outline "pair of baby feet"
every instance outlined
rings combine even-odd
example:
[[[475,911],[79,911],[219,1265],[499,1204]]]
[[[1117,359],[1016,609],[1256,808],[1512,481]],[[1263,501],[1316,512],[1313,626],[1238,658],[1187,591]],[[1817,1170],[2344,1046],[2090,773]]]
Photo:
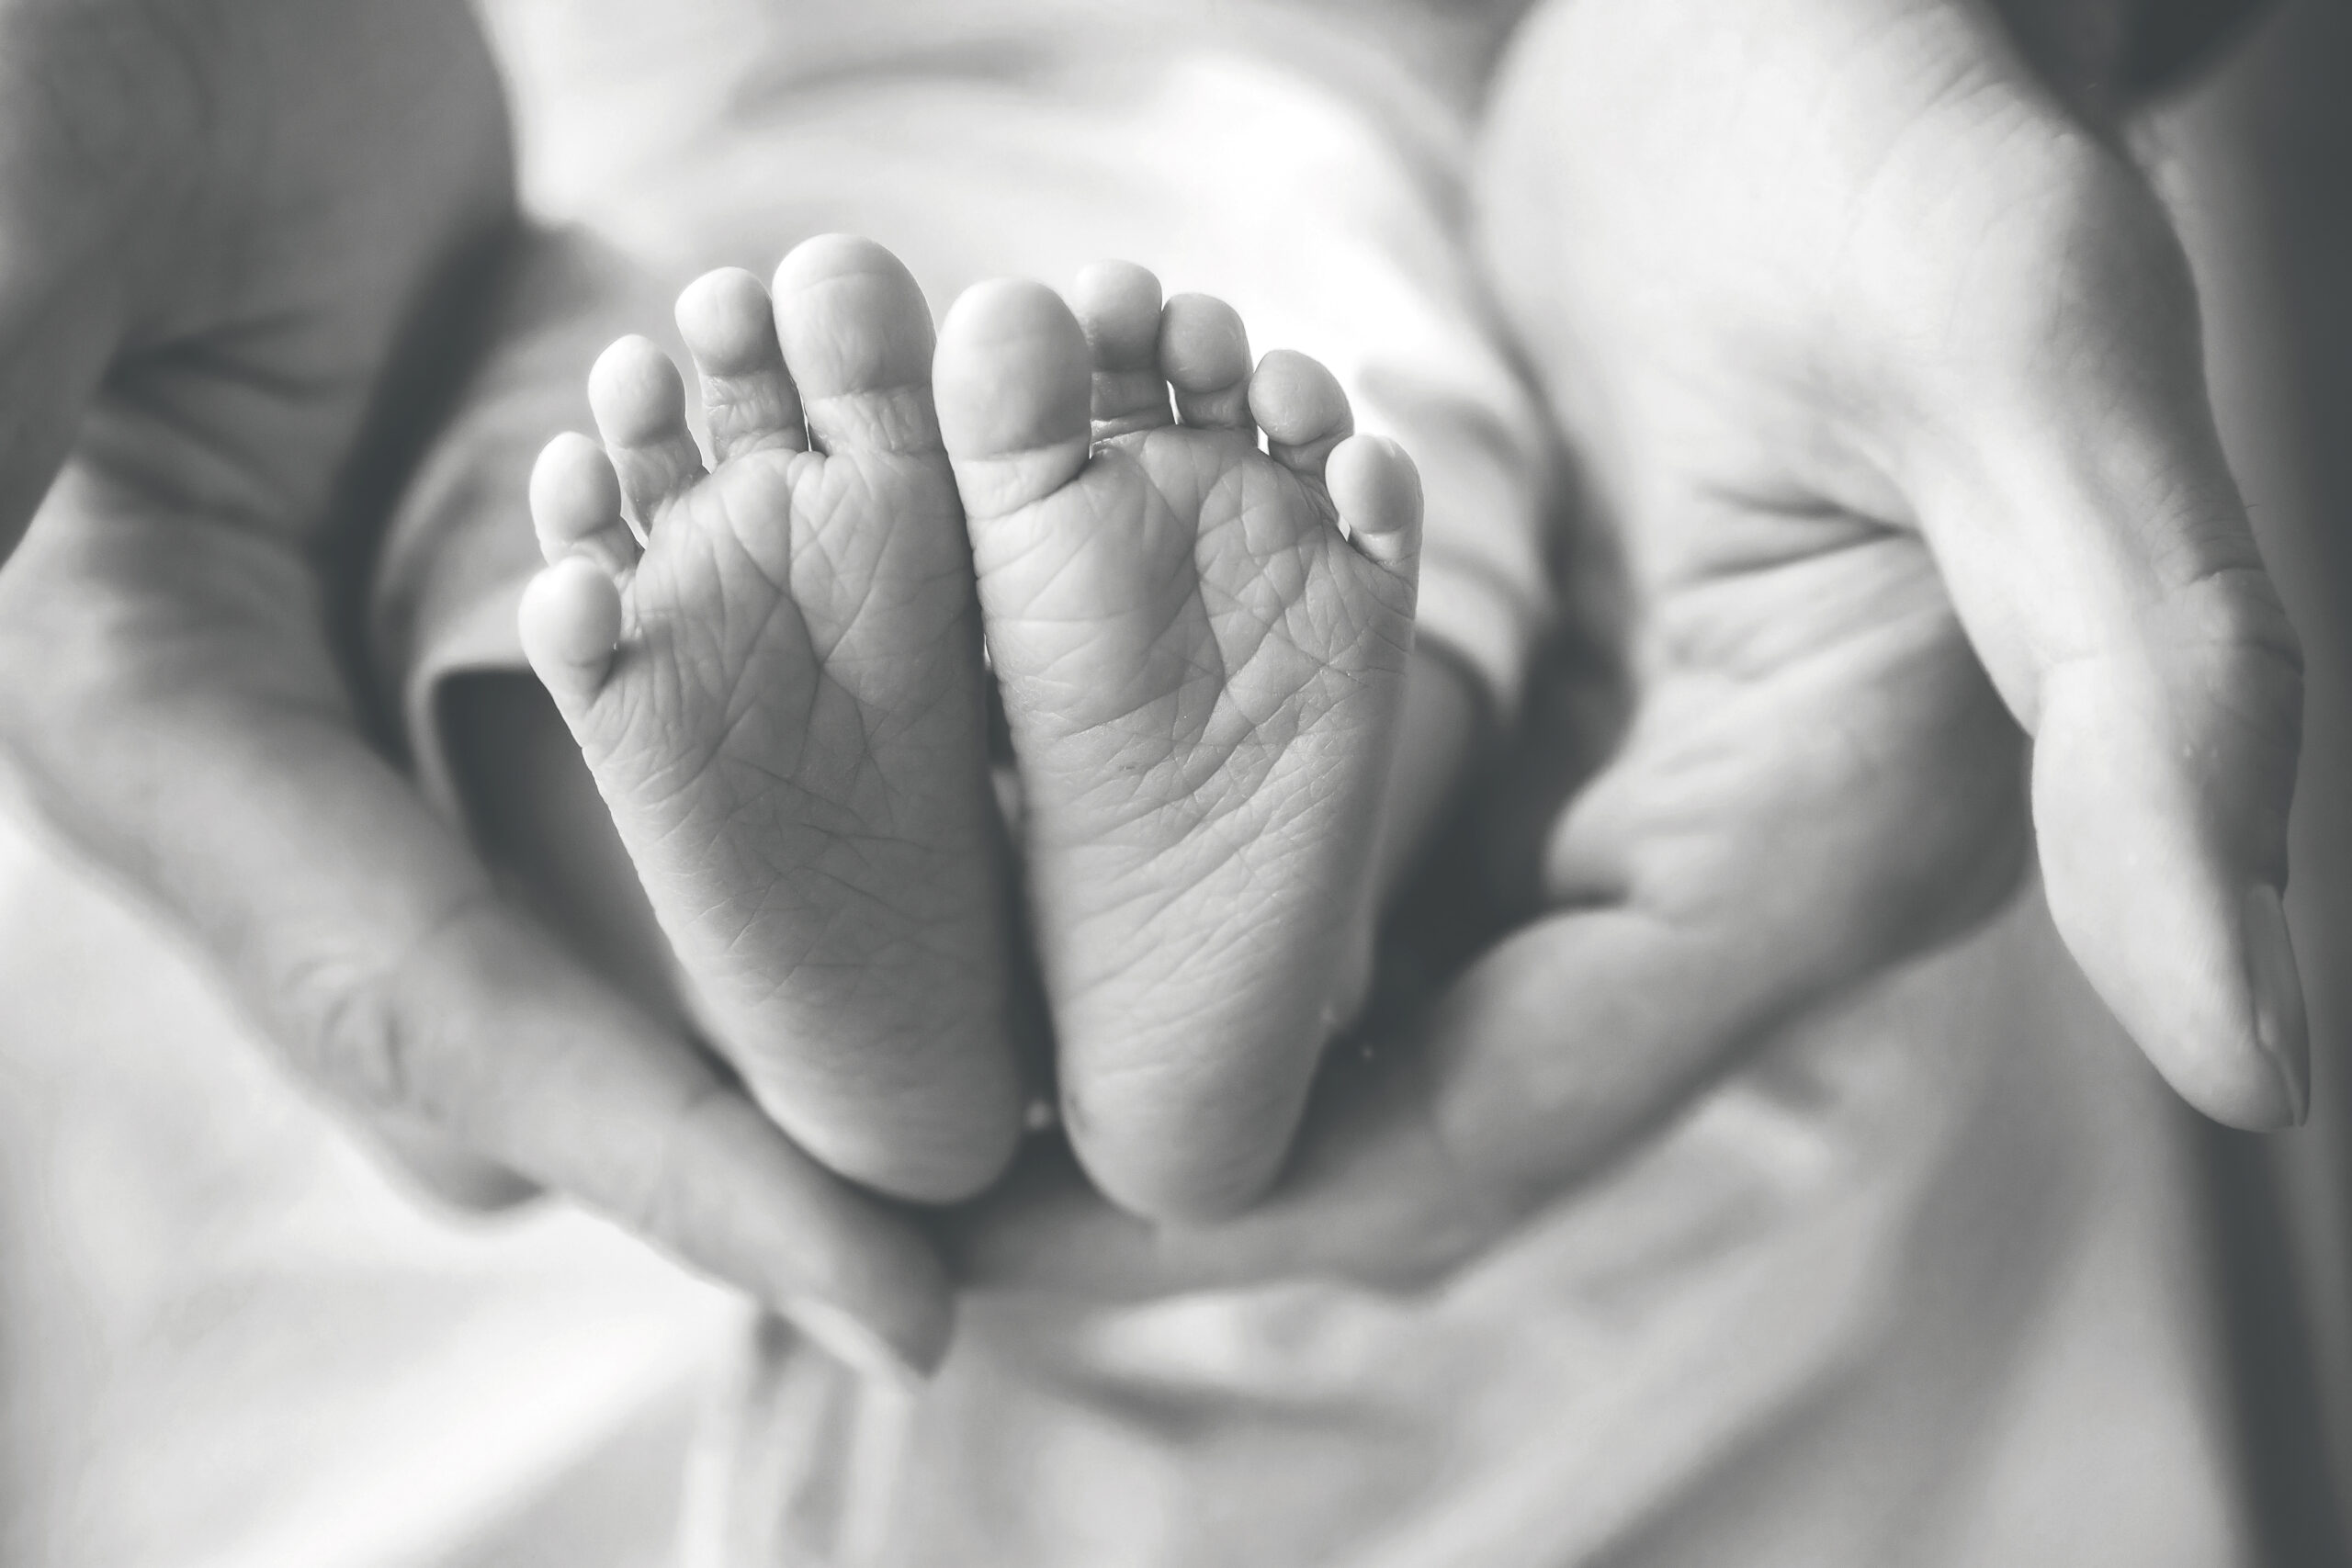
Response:
[[[1063,1122],[1091,1175],[1112,1198],[1147,1215],[1198,1216],[1238,1209],[1273,1178],[1326,1039],[1360,988],[1369,948],[1369,853],[1410,645],[1419,516],[1418,479],[1394,444],[1351,434],[1348,401],[1328,370],[1295,353],[1252,362],[1238,315],[1200,295],[1168,299],[1142,268],[1102,263],[1081,275],[1069,303],[1039,284],[992,282],[966,293],[939,330],[907,269],[871,242],[828,236],[796,248],[768,290],[737,269],[706,275],[681,295],[676,320],[698,378],[711,462],[695,443],[677,368],[643,338],[614,344],[591,373],[590,398],[602,439],[559,437],[534,471],[530,506],[547,565],[521,605],[524,649],[579,742],[710,1027],[764,1108],[809,1151],[848,1177],[910,1200],[956,1201],[986,1187],[1012,1156],[1029,1096],[1012,1005],[1023,930],[1035,948],[1051,1015]],[[1017,904],[985,744],[990,666],[1009,725],[1023,801]]]

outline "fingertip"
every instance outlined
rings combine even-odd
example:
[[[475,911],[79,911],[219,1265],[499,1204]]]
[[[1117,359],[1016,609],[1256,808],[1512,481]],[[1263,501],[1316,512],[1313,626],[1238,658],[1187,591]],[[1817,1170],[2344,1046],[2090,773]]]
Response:
[[[2311,1095],[2311,1056],[2307,1010],[2290,927],[2279,890],[2267,884],[2256,884],[2247,894],[2244,927],[2256,1043],[2278,1074],[2289,1125],[2301,1125],[2309,1116]]]
[[[2045,705],[2034,753],[2034,814],[2046,896],[2057,931],[2100,998],[2165,1081],[2197,1111],[2246,1131],[2291,1126],[2301,1115],[2307,1052],[2300,987],[2283,916],[2261,877],[2248,875],[2211,831],[2198,778],[2178,767],[2183,754],[2168,722],[2145,722],[2166,712],[2152,694],[2135,705],[2128,684],[2098,682],[2096,692],[2061,685]]]

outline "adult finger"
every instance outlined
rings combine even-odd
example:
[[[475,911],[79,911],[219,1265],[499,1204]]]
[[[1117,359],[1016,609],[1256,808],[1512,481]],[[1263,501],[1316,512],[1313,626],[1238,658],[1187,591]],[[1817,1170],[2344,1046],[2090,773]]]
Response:
[[[248,536],[181,520],[155,524],[119,514],[84,473],[70,468],[0,584],[0,662],[16,674],[0,698],[0,730],[47,813],[192,927],[264,1031],[305,1075],[340,1099],[430,1125],[516,1172],[580,1201],[696,1267],[736,1284],[845,1356],[866,1366],[929,1368],[944,1349],[951,1309],[937,1258],[899,1212],[834,1178],[800,1153],[683,1034],[636,1008],[494,892],[475,858],[359,739],[318,627],[315,584],[302,560]]]
[[[1929,541],[1972,643],[2036,747],[2031,795],[2050,899],[2061,932],[2103,997],[2168,1077],[2205,1111],[2250,1126],[2294,1120],[2305,1093],[2304,1026],[2278,897],[2300,697],[2295,645],[2256,557],[2206,406],[2190,280],[2163,212],[2118,148],[2044,90],[1992,7],[1962,0],[1808,0],[1746,6],[1552,6],[1498,90],[1487,218],[1520,319],[1615,505],[1637,563],[1666,573],[1753,546],[1747,533],[1676,536],[1657,500],[1694,491],[1782,507],[1782,537],[1859,515]],[[1633,117],[1609,159],[1579,155],[1610,107]],[[1691,156],[1681,136],[1711,125],[1723,156]],[[1550,212],[1557,230],[1510,220]]]
[[[1858,239],[1894,276],[1940,247],[1962,274],[1908,299],[1899,282],[1883,302],[1892,343],[1909,344],[1888,465],[1935,552],[1971,638],[2010,708],[2034,738],[2031,796],[2049,899],[2058,929],[2098,990],[2169,1081],[2200,1110],[2242,1127],[2272,1127],[2301,1120],[2309,1098],[2308,1046],[2300,985],[2279,900],[2301,706],[2299,647],[2260,560],[2218,438],[2202,375],[2194,289],[2168,220],[2137,173],[1988,52],[1977,89],[1941,109],[1904,156],[1926,162],[1889,176],[1913,189],[1942,188],[1933,211],[1909,209],[1910,232]]]

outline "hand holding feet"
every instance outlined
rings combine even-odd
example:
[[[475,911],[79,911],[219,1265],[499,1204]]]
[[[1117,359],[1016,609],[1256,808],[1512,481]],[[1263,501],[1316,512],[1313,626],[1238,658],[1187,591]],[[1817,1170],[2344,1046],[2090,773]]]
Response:
[[[1105,263],[1080,279],[1076,311],[1037,284],[983,284],[960,299],[944,324],[934,375],[942,430],[967,512],[990,649],[1022,776],[1030,911],[1057,1037],[1064,1118],[1081,1159],[1110,1197],[1147,1214],[1202,1217],[1238,1210],[1271,1182],[1289,1145],[1321,1047],[1358,1000],[1369,955],[1368,869],[1411,635],[1419,520],[1419,479],[1400,449],[1377,438],[1351,438],[1348,401],[1328,370],[1297,354],[1272,353],[1252,370],[1240,320],[1222,301],[1189,295],[1160,304],[1159,283],[1140,268]]]
[[[532,479],[533,518],[548,568],[528,587],[520,615],[525,651],[582,747],[668,936],[727,1054],[766,1109],[803,1146],[843,1174],[900,1197],[946,1201],[978,1191],[1001,1169],[1019,1134],[1021,1093],[1006,1023],[1005,907],[986,761],[979,639],[967,543],[931,403],[931,317],[912,277],[879,246],[836,237],[803,243],[779,267],[774,297],[739,270],[707,275],[680,297],[677,320],[699,375],[714,462],[707,471],[685,420],[684,389],[669,359],[642,338],[616,343],[594,367],[589,391],[604,445],[573,435],[550,444]]]

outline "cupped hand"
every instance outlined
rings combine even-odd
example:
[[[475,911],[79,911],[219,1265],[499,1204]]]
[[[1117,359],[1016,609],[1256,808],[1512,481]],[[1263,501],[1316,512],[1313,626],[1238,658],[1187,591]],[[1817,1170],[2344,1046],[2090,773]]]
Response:
[[[1565,0],[1537,11],[1506,59],[1487,128],[1479,196],[1488,268],[1582,465],[1588,515],[1623,551],[1634,719],[1603,770],[1575,792],[1573,765],[1523,778],[1538,835],[1523,857],[1546,911],[1483,954],[1419,1017],[1333,1058],[1288,1178],[1261,1209],[1224,1226],[1155,1230],[1091,1206],[1048,1150],[951,1240],[973,1278],[1125,1295],[1309,1271],[1404,1283],[1443,1274],[1635,1143],[1807,1006],[1969,926],[2012,892],[2035,844],[2056,924],[2099,992],[2171,1082],[2205,1111],[2248,1127],[2296,1121],[2309,1094],[2300,985],[2278,899],[2299,720],[2299,659],[2222,457],[2201,376],[2194,295],[2166,218],[2116,146],[2049,91],[1989,9],[1948,0]],[[2099,28],[2054,28],[2073,81],[2098,86]],[[1572,762],[1594,735],[1548,748]]]
[[[511,153],[498,79],[469,6],[457,0],[380,6],[347,0],[0,0],[0,547],[20,544],[0,581],[0,752],[42,814],[187,925],[297,1071],[406,1144],[431,1133],[603,1211],[866,1362],[929,1364],[944,1349],[950,1303],[935,1255],[910,1223],[808,1162],[670,1023],[644,1015],[497,893],[481,863],[368,743],[343,668],[356,610],[344,581],[398,463],[397,427],[426,405],[429,379],[410,367],[446,359],[481,257],[496,251],[513,219]]]
[[[1989,8],[1955,0],[1611,1],[1547,7],[1522,38],[1493,106],[1482,206],[1494,276],[1626,548],[1647,618],[1636,639],[1644,671],[1664,690],[1709,664],[1729,672],[1710,599],[1757,599],[1772,579],[1857,582],[1891,559],[1911,589],[1794,592],[1754,636],[1806,639],[1838,617],[1886,626],[1945,601],[2009,714],[2031,740],[2030,799],[2042,875],[2057,928],[2098,991],[2172,1085],[2203,1111],[2244,1127],[2278,1127],[2301,1118],[2309,1091],[2305,1022],[2280,898],[2300,711],[2300,657],[2223,458],[2202,376],[2196,299],[2167,215],[2110,137],[2047,89]],[[1609,873],[1607,802],[1591,801],[1564,825],[1554,870],[1573,889]],[[1927,820],[1952,786],[1920,778],[1899,807]],[[2098,72],[2075,60],[2073,96],[2095,102]]]

